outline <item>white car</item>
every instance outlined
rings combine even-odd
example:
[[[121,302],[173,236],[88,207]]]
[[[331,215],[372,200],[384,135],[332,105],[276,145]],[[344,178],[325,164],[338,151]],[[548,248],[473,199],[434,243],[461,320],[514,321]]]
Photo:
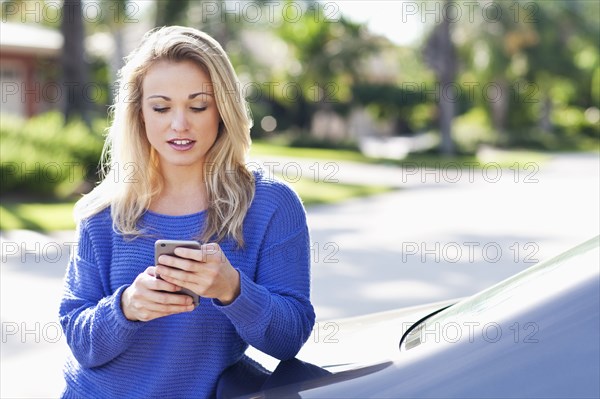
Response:
[[[473,296],[457,301],[451,301],[320,323],[313,337],[293,360],[283,362],[271,373],[251,362],[234,366],[222,375],[219,390],[219,397],[286,398],[570,398],[600,398],[600,235],[590,240],[552,259],[538,264]]]

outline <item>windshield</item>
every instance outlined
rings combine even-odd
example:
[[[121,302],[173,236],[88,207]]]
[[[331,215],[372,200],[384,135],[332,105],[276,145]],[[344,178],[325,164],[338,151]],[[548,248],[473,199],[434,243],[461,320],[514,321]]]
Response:
[[[557,295],[598,271],[596,265],[598,239],[594,238],[574,248],[566,253],[534,266],[480,293],[459,302],[453,306],[444,308],[421,319],[405,332],[400,342],[400,350],[409,350],[425,343],[456,342],[465,337],[472,339],[476,330],[483,329],[492,342],[498,329],[499,323],[518,311],[522,311],[539,305],[550,295]],[[528,332],[531,339],[535,339],[536,327],[535,322],[528,326],[519,326]]]
[[[403,335],[400,341],[399,345],[401,350],[403,350],[403,346],[407,350],[412,348],[420,343],[420,333],[424,325],[424,322],[428,319],[447,309],[454,305],[448,305],[437,310],[427,315],[416,322],[410,327],[406,331]]]

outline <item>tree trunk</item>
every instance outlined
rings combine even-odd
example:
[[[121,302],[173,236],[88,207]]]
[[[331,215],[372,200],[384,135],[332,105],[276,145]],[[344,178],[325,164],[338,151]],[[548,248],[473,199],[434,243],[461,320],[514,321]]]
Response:
[[[505,78],[501,77],[496,79],[500,92],[496,98],[489,98],[492,115],[492,124],[495,131],[497,132],[501,139],[505,139],[506,133],[506,121],[508,116],[509,102],[509,85]]]
[[[61,27],[61,32],[64,40],[61,59],[62,71],[63,105],[63,114],[65,119],[65,123],[74,117],[78,116],[82,118],[85,123],[90,127],[91,123],[88,111],[91,108],[89,102],[92,100],[85,95],[88,81],[88,65],[85,60],[85,51],[84,42],[85,34],[83,21],[81,0],[64,0]]]
[[[544,95],[541,112],[539,123],[539,126],[542,131],[550,133],[554,129],[550,118],[552,110],[552,105],[553,107],[552,101],[549,95],[546,92]]]
[[[114,27],[111,32],[113,36],[114,44],[114,51],[109,61],[110,82],[116,82],[118,78],[118,72],[122,67],[124,63],[124,57],[126,56],[124,48],[124,28],[119,25]],[[111,91],[109,93],[110,96],[109,103],[112,103],[114,100],[113,96],[116,94]]]
[[[451,133],[452,129],[452,123],[455,113],[455,102],[445,99],[441,96],[439,104],[439,119],[441,135],[441,151],[442,155],[453,156],[455,151]]]
[[[447,155],[454,155],[454,144],[452,138],[452,123],[455,113],[455,107],[454,100],[445,95],[446,91],[454,81],[456,72],[456,57],[453,44],[451,41],[450,22],[445,17],[441,23],[439,32],[440,46],[440,57],[445,65],[439,72],[439,78],[442,90],[441,90],[439,106],[440,112],[441,150],[442,154]]]
[[[440,24],[435,27],[427,42],[424,55],[427,62],[434,71],[441,87],[438,104],[439,110],[439,122],[441,138],[441,143],[440,150],[443,155],[454,155],[455,151],[454,144],[452,138],[452,123],[455,113],[455,107],[454,100],[450,96],[446,95],[454,81],[457,68],[457,59],[454,47],[451,38],[450,22],[448,18],[443,18]],[[453,1],[446,0],[447,4]]]

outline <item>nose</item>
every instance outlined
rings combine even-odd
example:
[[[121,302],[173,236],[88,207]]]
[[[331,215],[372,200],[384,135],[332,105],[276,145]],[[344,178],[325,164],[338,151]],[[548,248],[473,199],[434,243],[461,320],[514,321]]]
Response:
[[[184,112],[174,112],[173,117],[171,124],[171,127],[173,131],[180,132],[188,130],[189,126],[186,116]]]

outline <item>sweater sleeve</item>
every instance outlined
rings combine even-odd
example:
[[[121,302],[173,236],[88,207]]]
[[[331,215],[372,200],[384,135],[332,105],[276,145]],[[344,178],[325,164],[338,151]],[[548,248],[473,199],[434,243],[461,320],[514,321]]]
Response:
[[[304,209],[295,194],[290,192],[287,203],[273,217],[270,223],[267,240],[260,254],[254,280],[240,270],[240,295],[230,305],[222,306],[215,300],[215,304],[231,320],[241,337],[249,344],[269,355],[282,360],[293,358],[309,337],[315,322],[314,310],[310,300],[310,244]]]
[[[143,323],[130,321],[126,319],[120,307],[121,295],[127,286],[120,287],[113,293],[107,294],[103,288],[102,279],[98,264],[94,260],[94,248],[88,232],[82,223],[79,229],[79,235],[78,244],[70,258],[64,282],[64,290],[60,305],[59,314],[60,322],[68,344],[74,356],[83,367],[94,367],[102,365],[115,358],[126,349]]]

